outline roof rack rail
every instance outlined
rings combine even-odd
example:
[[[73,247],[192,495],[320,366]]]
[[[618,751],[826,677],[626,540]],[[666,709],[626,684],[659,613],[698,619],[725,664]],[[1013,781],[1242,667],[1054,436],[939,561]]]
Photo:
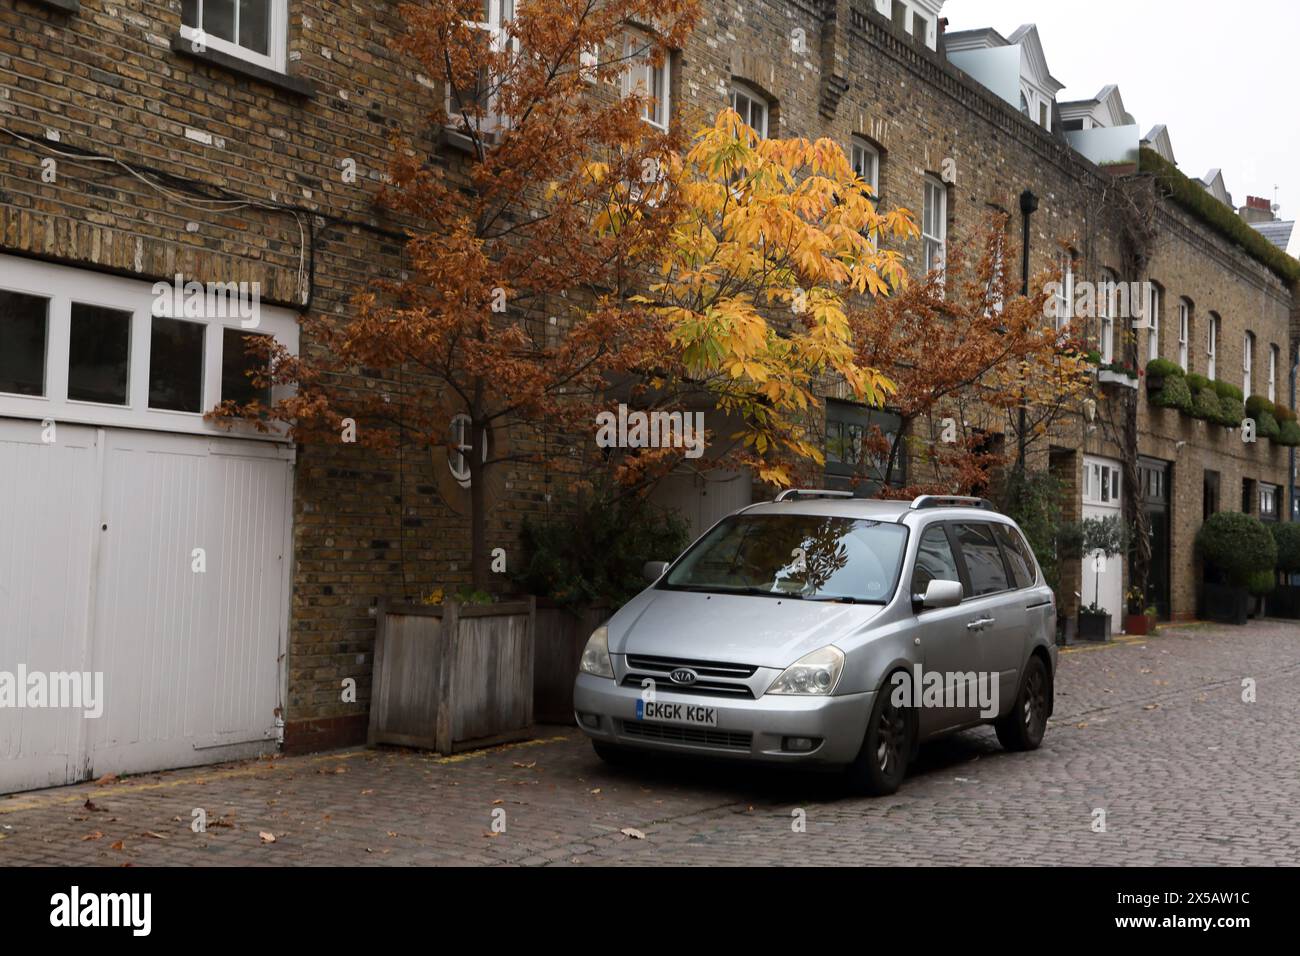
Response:
[[[808,489],[787,489],[780,492],[773,501],[780,502],[805,498],[833,498],[850,499],[856,497],[852,491],[839,491]]]
[[[913,510],[948,507],[966,507],[997,512],[996,506],[989,499],[967,496],[922,495],[915,498],[909,507]]]

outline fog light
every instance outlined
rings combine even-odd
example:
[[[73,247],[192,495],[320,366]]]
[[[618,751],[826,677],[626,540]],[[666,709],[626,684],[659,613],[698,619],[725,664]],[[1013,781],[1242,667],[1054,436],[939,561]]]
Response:
[[[580,720],[583,725],[589,728],[598,729],[600,725],[600,717],[595,714],[580,714]]]
[[[820,742],[819,739],[803,737],[787,737],[783,739],[783,745],[782,749],[791,752],[809,752],[815,749]]]

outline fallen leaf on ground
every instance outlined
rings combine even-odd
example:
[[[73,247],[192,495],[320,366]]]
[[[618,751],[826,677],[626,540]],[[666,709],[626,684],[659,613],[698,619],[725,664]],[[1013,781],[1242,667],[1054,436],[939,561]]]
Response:
[[[259,838],[263,844],[268,844],[276,842],[276,837],[272,833],[265,831],[259,831]]]
[[[500,805],[504,803],[504,800],[500,799],[497,799],[492,802],[493,807],[494,806]]]
[[[526,763],[518,762],[514,762],[513,765],[518,768],[527,769],[531,769],[536,767],[536,761]]]
[[[118,851],[124,850],[124,840],[120,840],[110,845],[110,849]]]
[[[601,788],[596,788],[589,791],[593,795],[602,793],[601,792]]]
[[[100,831],[95,831],[82,837],[82,842],[91,841],[96,841],[102,838],[105,835]]]
[[[621,833],[632,839],[643,840],[646,838],[644,833],[638,829],[629,827],[620,830]]]
[[[113,783],[118,780],[118,776],[113,773],[107,773],[95,781],[96,786],[105,786]]]
[[[156,832],[150,831],[144,831],[141,836],[160,840],[164,840],[167,838],[165,836]]]
[[[1159,709],[1160,705],[1157,703],[1143,705],[1143,709],[1147,711],[1151,711]]]
[[[373,788],[371,789],[364,789],[359,793],[362,795],[367,795],[372,794],[375,792]]]

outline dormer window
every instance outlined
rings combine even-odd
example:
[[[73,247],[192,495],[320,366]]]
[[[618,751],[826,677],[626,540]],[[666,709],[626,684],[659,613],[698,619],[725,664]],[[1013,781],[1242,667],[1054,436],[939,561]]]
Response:
[[[211,49],[278,72],[285,71],[287,36],[287,0],[183,0],[181,35],[192,43],[196,50]]]

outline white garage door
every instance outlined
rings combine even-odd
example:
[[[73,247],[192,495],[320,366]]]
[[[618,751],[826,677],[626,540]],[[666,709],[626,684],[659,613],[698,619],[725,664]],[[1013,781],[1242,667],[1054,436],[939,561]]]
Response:
[[[59,784],[98,775],[192,765],[272,748],[276,742],[286,616],[285,579],[290,450],[269,443],[58,425],[54,444],[41,441],[42,424],[0,419],[0,471],[6,491],[0,505],[0,672],[38,674],[85,672],[102,674],[102,715],[89,719],[79,708],[0,707],[0,792]]]
[[[0,793],[65,783],[93,776],[199,764],[273,749],[279,733],[287,627],[293,447],[276,436],[230,435],[204,420],[204,411],[248,391],[246,334],[268,334],[296,348],[298,326],[289,310],[265,307],[247,312],[212,308],[142,282],[0,255]],[[63,695],[82,690],[75,704]]]

